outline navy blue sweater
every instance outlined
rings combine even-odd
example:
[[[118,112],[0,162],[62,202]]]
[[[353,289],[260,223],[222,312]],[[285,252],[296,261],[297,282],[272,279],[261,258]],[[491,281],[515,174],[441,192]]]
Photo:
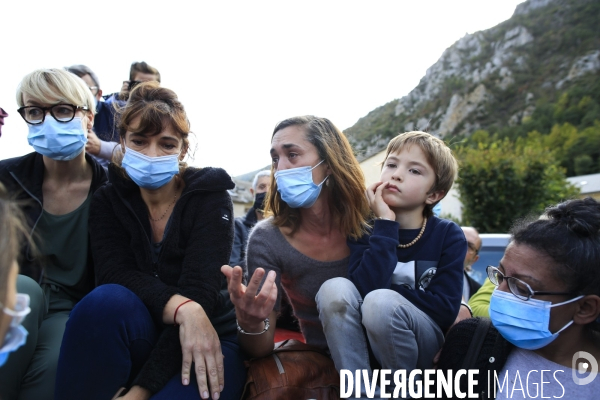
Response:
[[[355,285],[363,297],[371,291],[379,289],[390,289],[396,291],[433,319],[443,331],[447,330],[455,320],[461,304],[463,280],[463,264],[467,249],[467,243],[461,228],[453,222],[432,216],[428,220],[424,234],[415,244],[407,248],[398,248],[398,243],[409,243],[417,236],[420,229],[400,229],[397,221],[375,220],[371,233],[365,235],[356,241],[352,240],[347,241],[351,251],[349,267],[349,278]]]

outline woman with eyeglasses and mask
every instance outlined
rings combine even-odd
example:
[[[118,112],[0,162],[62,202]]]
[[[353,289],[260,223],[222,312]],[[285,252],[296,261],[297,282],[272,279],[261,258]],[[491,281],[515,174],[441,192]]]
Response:
[[[484,398],[494,398],[494,385],[496,399],[532,397],[595,399],[600,389],[600,379],[589,380],[596,377],[598,361],[600,357],[600,248],[600,204],[592,198],[567,201],[547,209],[540,219],[519,221],[512,228],[512,238],[498,267],[488,266],[487,271],[490,281],[497,286],[491,296],[489,310],[492,327],[488,330],[477,358],[473,365],[464,365],[463,360],[478,326],[483,324],[484,319],[468,319],[457,324],[449,332],[437,366],[439,370],[468,368],[480,370],[475,393],[485,393]],[[467,390],[466,379],[461,382],[461,389]],[[495,386],[494,373],[498,378]]]
[[[94,123],[95,100],[84,81],[63,69],[39,69],[25,76],[17,88],[16,98],[19,106],[18,112],[30,128],[27,138],[35,152],[24,156],[0,161],[0,180],[11,194],[23,201],[29,229],[38,247],[39,256],[32,255],[31,246],[23,247],[21,255],[21,271],[17,283],[19,292],[29,294],[31,301],[27,343],[9,357],[6,365],[0,370],[0,397],[4,399],[52,399],[59,351],[66,321],[73,306],[93,288],[93,267],[89,248],[88,219],[92,194],[107,181],[104,169],[85,153],[86,135]]]
[[[234,183],[223,169],[206,167],[201,169],[188,167],[182,161],[189,150],[189,124],[184,108],[173,91],[159,86],[157,82],[145,82],[134,88],[120,117],[119,128],[123,158],[109,166],[110,182],[93,197],[90,223],[97,287],[76,306],[71,315],[62,345],[57,378],[56,399],[109,399],[114,396],[124,399],[240,399],[245,381],[246,369],[237,342],[234,310],[224,287],[225,279],[218,270],[228,261],[233,239],[233,205],[227,190],[234,189]]]

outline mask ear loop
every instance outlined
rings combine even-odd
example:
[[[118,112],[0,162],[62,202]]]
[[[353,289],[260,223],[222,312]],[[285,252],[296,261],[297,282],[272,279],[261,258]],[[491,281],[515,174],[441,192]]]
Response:
[[[560,306],[576,301],[584,297],[584,295],[580,295],[580,296],[574,298],[561,303],[554,304],[550,305],[549,309],[550,308],[558,306]],[[570,322],[565,325],[565,326],[555,333],[552,335],[557,335],[559,334],[573,324],[574,320],[571,320]]]
[[[584,295],[580,295],[580,296],[574,298],[561,303],[553,304],[549,306],[550,308],[564,305],[578,300],[584,297]]]
[[[325,161],[324,159],[322,160],[317,164],[313,167],[312,166],[311,171],[313,170]]]
[[[317,167],[325,161],[324,159],[317,164],[313,167],[312,167],[310,171],[314,170]],[[327,175],[323,181],[319,184],[316,186],[322,186],[329,177],[331,175]]]

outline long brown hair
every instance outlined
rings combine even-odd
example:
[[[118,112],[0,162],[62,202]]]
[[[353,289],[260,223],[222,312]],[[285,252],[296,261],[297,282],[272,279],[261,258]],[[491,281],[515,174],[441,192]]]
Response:
[[[29,240],[29,235],[24,215],[18,203],[10,198],[7,191],[2,183],[0,183],[0,303],[3,305],[6,299],[8,275],[12,267],[13,262],[18,259],[21,252],[21,244],[23,240]]]
[[[345,136],[329,119],[312,116],[300,116],[287,119],[277,124],[273,132],[272,139],[278,131],[291,126],[298,126],[304,128],[307,140],[316,147],[320,158],[329,166],[331,173],[322,189],[328,192],[329,206],[333,219],[339,225],[343,235],[358,239],[365,232],[367,220],[370,210],[365,194],[364,176],[359,164],[354,155],[350,144]],[[266,215],[274,215],[274,225],[281,227],[291,227],[292,234],[296,232],[301,222],[301,215],[298,209],[291,208],[281,199],[274,176],[274,167],[272,167],[271,178],[271,185],[266,198]]]

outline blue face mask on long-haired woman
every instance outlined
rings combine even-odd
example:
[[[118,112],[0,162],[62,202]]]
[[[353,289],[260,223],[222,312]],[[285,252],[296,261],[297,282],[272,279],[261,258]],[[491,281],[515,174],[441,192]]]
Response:
[[[140,187],[147,189],[157,189],[168,183],[179,171],[179,154],[156,157],[150,157],[140,153],[127,147],[122,162],[122,166],[133,181]]]
[[[54,117],[45,118],[44,123],[29,126],[28,143],[33,147],[35,151],[54,160],[61,161],[68,161],[73,159],[83,152],[87,140],[87,135],[82,126],[82,118],[76,117],[67,122],[59,122]]]
[[[22,325],[22,323],[27,314],[29,314],[31,310],[29,306],[30,302],[30,295],[18,293],[16,301],[16,310],[11,310],[5,307],[2,311],[12,317],[10,326],[4,338],[1,338],[0,347],[0,366],[4,365],[10,352],[14,352],[26,343],[26,338],[28,334],[27,330]]]
[[[289,169],[275,172],[274,176],[277,183],[277,189],[281,196],[282,200],[288,204],[292,208],[310,208],[316,201],[320,193],[323,184],[327,180],[328,176],[317,186],[313,181],[312,170],[325,161],[323,160],[313,167],[308,166]]]
[[[520,348],[534,350],[544,347],[556,339],[560,333],[572,324],[572,320],[554,334],[549,331],[550,313],[551,308],[567,304],[578,300],[585,296],[579,296],[564,302],[555,304],[548,301],[543,301],[534,299],[524,300],[519,299],[511,293],[496,289],[492,293],[489,310],[490,318],[494,326],[507,341]]]

